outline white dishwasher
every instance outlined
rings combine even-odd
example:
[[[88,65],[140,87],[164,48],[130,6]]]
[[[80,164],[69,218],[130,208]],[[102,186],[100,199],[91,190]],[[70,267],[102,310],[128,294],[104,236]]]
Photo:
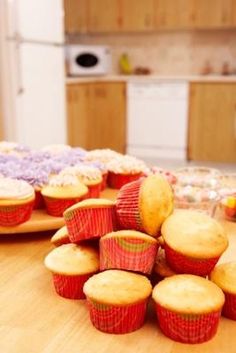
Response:
[[[176,81],[169,81],[141,82],[129,82],[127,91],[128,99],[127,140],[127,153],[143,158],[148,157],[153,158],[186,159],[187,141],[188,107],[188,82],[180,80]]]

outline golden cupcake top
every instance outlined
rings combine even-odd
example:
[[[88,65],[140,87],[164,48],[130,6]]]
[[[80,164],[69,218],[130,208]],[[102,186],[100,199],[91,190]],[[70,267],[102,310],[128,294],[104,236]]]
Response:
[[[77,203],[68,208],[65,212],[65,214],[70,213],[70,212],[78,209],[87,208],[97,208],[105,206],[106,207],[113,207],[115,206],[115,202],[107,199],[97,198],[91,198],[84,200]]]
[[[35,195],[34,188],[28,183],[26,181],[7,178],[2,177],[1,179],[0,177],[0,204],[4,204],[5,205],[13,203],[22,203],[30,201],[34,199]]]
[[[125,271],[117,270],[108,270],[92,276],[85,284],[84,287],[84,292],[86,296],[93,300],[103,304],[124,305],[140,302],[149,297],[150,293],[151,295],[152,287],[150,281],[144,276],[137,274]]]
[[[183,275],[177,275],[169,277],[160,282],[154,287],[152,296],[155,302],[165,308],[172,311],[183,314],[204,314],[221,309],[224,303],[224,295],[221,289],[212,282],[204,278],[198,276],[185,274]]]
[[[210,280],[212,281],[224,291],[228,293],[235,294],[236,294],[236,262],[227,262],[229,263],[224,263],[217,266],[213,270],[210,275]]]
[[[169,277],[175,275],[177,274],[170,268],[166,261],[165,252],[163,249],[159,249],[157,256],[156,263],[155,263],[153,271],[157,274],[164,278],[167,277]]]
[[[113,238],[126,238],[143,240],[147,242],[155,244],[156,243],[158,243],[158,241],[154,238],[144,233],[138,231],[130,230],[119,230],[121,231],[117,231],[109,233],[103,236],[102,239]]]
[[[55,245],[55,246],[59,246],[63,241],[68,239],[68,231],[66,226],[61,227],[58,231],[57,229],[56,233],[52,236],[51,240],[51,243]]]
[[[161,229],[162,235],[166,244],[170,246],[173,250],[177,251],[185,255],[198,258],[210,258],[220,256],[226,249],[228,245],[227,237],[223,228],[216,220],[207,215],[197,211],[187,210],[178,210],[165,220]]]
[[[49,253],[46,257],[44,262],[46,266],[51,272],[64,275],[80,275],[92,273],[99,271],[99,257],[98,253],[95,249],[91,247],[73,244],[66,244],[56,248]]]
[[[140,215],[143,227],[145,232],[153,236],[157,236],[161,226],[165,219],[172,213],[173,209],[173,194],[172,189],[170,185],[164,177],[160,175],[153,175],[149,176],[143,180],[141,187],[139,199],[139,203]]]
[[[42,188],[41,193],[44,196],[61,199],[68,198],[72,198],[81,197],[87,194],[88,192],[88,188],[75,177],[70,175],[57,175],[53,177],[50,180],[48,185]]]

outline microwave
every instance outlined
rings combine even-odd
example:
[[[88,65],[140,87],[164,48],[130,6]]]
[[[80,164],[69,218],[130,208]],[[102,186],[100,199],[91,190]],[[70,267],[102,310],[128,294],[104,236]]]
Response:
[[[69,45],[66,52],[68,68],[68,74],[71,76],[76,76],[105,75],[111,72],[111,53],[109,47],[105,46],[93,45]]]

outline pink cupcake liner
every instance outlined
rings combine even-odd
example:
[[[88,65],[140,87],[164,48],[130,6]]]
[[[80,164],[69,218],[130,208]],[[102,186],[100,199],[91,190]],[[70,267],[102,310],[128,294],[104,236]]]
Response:
[[[236,295],[230,293],[224,292],[225,296],[225,301],[222,312],[222,315],[230,319],[235,320],[236,320]]]
[[[61,217],[63,216],[63,212],[68,208],[78,202],[81,201],[81,198],[65,199],[56,199],[44,196],[44,199],[46,207],[47,213],[52,216],[57,217]]]
[[[80,241],[93,238],[98,238],[112,231],[116,230],[115,206],[111,207],[105,207],[101,207],[87,208],[79,208],[75,209],[70,212],[66,212],[64,215],[65,222],[67,227],[70,241],[74,243],[80,242]]]
[[[108,305],[96,302],[88,298],[87,297],[88,308],[89,306],[90,317],[92,324],[99,330],[107,333],[118,334],[122,334],[131,332],[136,330],[140,328],[144,323],[146,311],[148,300],[143,301],[139,303],[123,306]]]
[[[41,209],[45,207],[45,205],[43,197],[40,191],[35,191],[35,196],[34,207],[32,208],[37,209]]]
[[[109,171],[108,176],[107,182],[110,188],[117,189],[119,189],[123,186],[131,182],[135,181],[139,179],[143,176],[143,173],[141,172],[134,174],[126,174],[128,175],[122,174],[117,174]]]
[[[181,314],[173,312],[165,308],[158,304],[156,304],[156,312],[161,330],[168,337],[176,341],[184,343],[188,343],[192,344],[201,343],[209,340],[216,334],[219,322],[221,311],[218,311],[205,314]]]
[[[83,286],[86,281],[94,274],[92,273],[93,274],[77,275],[70,275],[72,276],[57,274],[53,274],[53,281],[56,292],[61,296],[65,298],[72,299],[85,299],[85,296],[83,292]]]
[[[0,207],[0,226],[4,226],[8,227],[9,226],[13,226],[21,224],[29,220],[31,216],[33,210],[34,200],[24,204],[1,206]]]
[[[212,258],[208,259],[199,259],[186,256],[179,253],[171,248],[165,243],[164,246],[166,258],[167,261],[170,266],[175,272],[180,273],[192,274],[202,276],[207,276],[212,271],[219,259],[219,256],[217,257]]]
[[[150,274],[154,265],[155,261],[156,254],[158,249],[158,243],[149,243],[142,239],[132,239],[128,237],[116,238],[100,238],[100,270],[111,269],[121,269],[134,271],[141,272],[146,274]]]
[[[140,217],[139,206],[139,199],[140,189],[143,179],[139,179],[122,187],[117,196],[116,209],[117,218],[120,229],[131,229],[143,232],[145,232],[142,226]]]

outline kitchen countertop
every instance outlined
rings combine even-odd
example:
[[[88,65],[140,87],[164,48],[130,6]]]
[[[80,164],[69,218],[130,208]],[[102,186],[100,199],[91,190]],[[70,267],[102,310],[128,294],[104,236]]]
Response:
[[[86,83],[93,82],[115,82],[113,81],[122,82],[145,82],[168,81],[166,82],[175,81],[201,82],[218,82],[227,83],[236,82],[236,75],[223,76],[221,75],[189,75],[183,76],[185,75],[176,76],[172,75],[168,76],[162,75],[108,75],[104,76],[98,76],[70,77],[66,77],[66,84]]]
[[[133,352],[140,353],[146,352],[155,353],[159,352],[164,353],[236,353],[236,322],[225,318],[221,318],[217,334],[213,339],[208,342],[198,345],[185,345],[172,341],[163,335],[157,325],[155,314],[153,310],[149,310],[146,322],[142,328],[130,334],[120,335],[105,334],[95,329],[90,322],[85,301],[68,300],[56,295],[52,285],[51,275],[45,268],[43,264],[44,257],[53,248],[49,240],[52,233],[31,234],[25,235],[20,234],[12,235],[1,234],[1,250],[0,254],[1,268],[0,281],[1,285],[0,296],[0,351],[6,353],[62,353],[66,352],[75,353],[109,353],[113,351],[117,353],[129,353]],[[235,259],[236,247],[236,223],[222,221],[229,238],[229,247],[222,257],[221,262]],[[114,198],[116,193],[114,190],[106,190],[102,196]]]

